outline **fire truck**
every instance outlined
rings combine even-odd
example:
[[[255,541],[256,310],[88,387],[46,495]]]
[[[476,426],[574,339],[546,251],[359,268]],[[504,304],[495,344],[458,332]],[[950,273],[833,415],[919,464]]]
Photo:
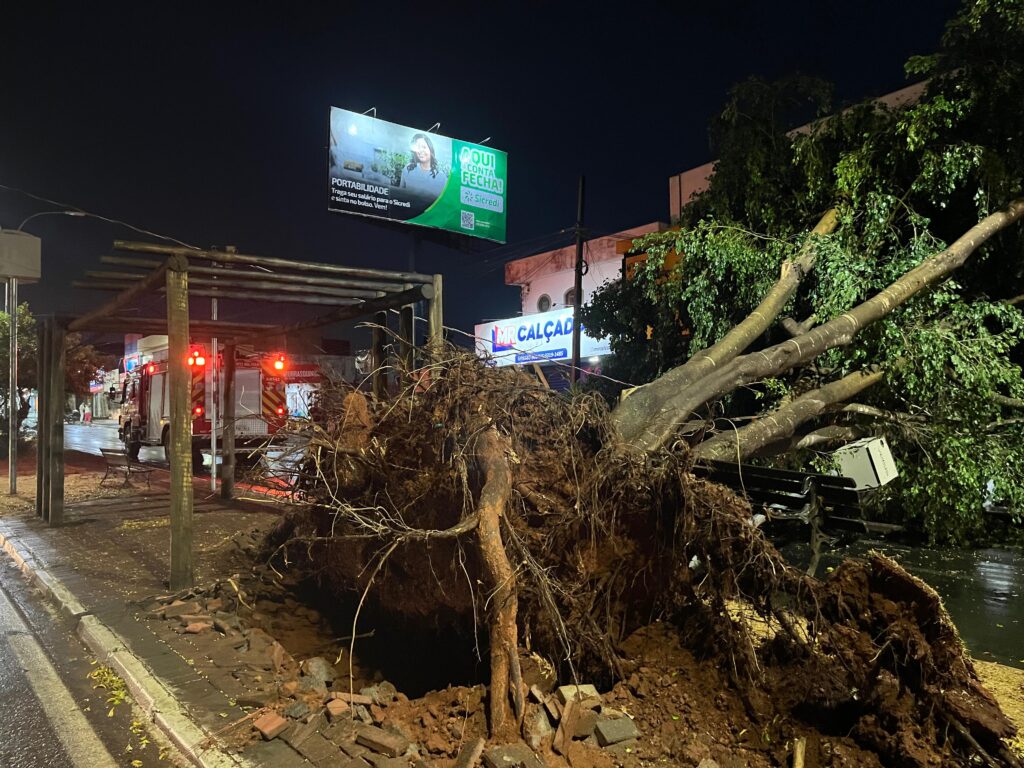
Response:
[[[285,382],[287,362],[284,354],[262,354],[236,357],[235,390],[235,430],[237,447],[258,445],[269,442],[288,418]],[[168,363],[166,359],[153,361],[136,368],[122,384],[119,435],[130,457],[137,459],[141,446],[163,446],[165,457],[169,458],[170,426],[168,383]],[[214,369],[201,346],[191,346],[187,363],[191,374],[191,411],[193,464],[197,469],[202,466],[202,449],[211,447],[214,386]],[[216,410],[218,435],[223,433],[223,364],[216,365],[218,379],[216,390],[219,400]]]

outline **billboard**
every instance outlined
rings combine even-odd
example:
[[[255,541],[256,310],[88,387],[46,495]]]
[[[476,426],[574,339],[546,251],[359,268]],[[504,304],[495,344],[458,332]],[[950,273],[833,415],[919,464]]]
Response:
[[[506,236],[507,154],[498,150],[403,126],[332,106],[330,114],[329,159],[329,210],[355,214],[435,228],[504,243]]]
[[[571,362],[572,352],[573,308],[569,307],[562,309],[475,325],[476,349],[478,356],[492,358],[491,365],[499,366],[564,361]],[[580,359],[610,354],[610,341],[593,339],[586,334],[585,328],[581,328],[580,345]]]

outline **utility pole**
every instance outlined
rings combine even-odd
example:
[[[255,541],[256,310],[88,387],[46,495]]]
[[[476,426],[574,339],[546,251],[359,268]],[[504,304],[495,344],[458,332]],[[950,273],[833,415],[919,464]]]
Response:
[[[211,491],[215,493],[217,488],[218,465],[217,467],[218,439],[218,431],[217,422],[219,410],[218,405],[219,388],[218,383],[219,370],[218,361],[218,338],[213,335],[211,345],[211,400],[210,407],[211,433],[211,462],[210,479]],[[211,298],[211,319],[216,321],[218,317],[218,298]]]
[[[583,256],[584,239],[583,234],[584,192],[584,177],[582,174],[579,179],[577,220],[575,229],[576,233],[576,250],[572,338],[572,357],[570,377],[570,381],[573,385],[578,381],[580,361],[580,324],[579,320],[582,301],[582,280],[586,266]]]

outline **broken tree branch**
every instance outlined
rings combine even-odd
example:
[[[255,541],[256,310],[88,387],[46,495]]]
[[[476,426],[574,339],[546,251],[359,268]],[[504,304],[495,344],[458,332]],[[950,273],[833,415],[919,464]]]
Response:
[[[791,436],[801,424],[822,414],[829,406],[853,396],[881,380],[884,375],[880,372],[857,372],[802,395],[760,419],[738,430],[720,433],[700,444],[694,450],[699,458],[724,460],[734,458],[742,459],[748,457],[759,448],[765,445]]]
[[[684,370],[688,364],[669,372],[632,394],[614,410],[613,419],[622,439],[636,448],[651,450],[663,447],[673,436],[679,424],[691,417],[700,407],[730,391],[763,378],[775,375],[812,360],[826,350],[850,343],[860,330],[888,314],[934,283],[946,277],[962,265],[975,250],[995,234],[1017,222],[1024,214],[1024,198],[1015,200],[1002,210],[987,216],[946,249],[927,259],[879,293],[850,310],[804,334],[758,352],[738,357],[689,385]]]
[[[783,327],[791,336],[795,337],[807,332],[812,328],[817,320],[815,315],[812,315],[800,323],[791,317],[782,318],[781,323]]]

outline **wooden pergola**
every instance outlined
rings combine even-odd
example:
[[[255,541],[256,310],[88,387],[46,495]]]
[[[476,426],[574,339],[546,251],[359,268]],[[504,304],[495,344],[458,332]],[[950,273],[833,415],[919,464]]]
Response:
[[[97,309],[75,318],[45,317],[39,325],[39,374],[36,514],[53,527],[64,523],[64,456],[63,433],[65,365],[64,344],[67,331],[166,333],[168,337],[168,387],[170,430],[170,589],[185,589],[193,584],[192,533],[193,486],[192,482],[191,373],[186,362],[192,335],[218,339],[223,346],[223,432],[221,496],[229,500],[234,494],[235,444],[235,362],[237,347],[263,337],[289,334],[350,319],[375,316],[373,392],[382,395],[386,384],[382,365],[389,310],[399,310],[399,354],[411,365],[415,355],[414,305],[423,300],[429,302],[428,343],[434,345],[442,340],[442,276],[354,267],[240,254],[231,249],[204,250],[116,240],[113,250],[134,255],[101,256],[101,262],[121,269],[86,272],[88,280],[74,283],[75,287],[116,292],[115,296]],[[217,320],[189,321],[189,296],[323,307],[322,313],[285,326]],[[166,294],[166,317],[143,317],[124,314],[141,300],[161,292]]]

